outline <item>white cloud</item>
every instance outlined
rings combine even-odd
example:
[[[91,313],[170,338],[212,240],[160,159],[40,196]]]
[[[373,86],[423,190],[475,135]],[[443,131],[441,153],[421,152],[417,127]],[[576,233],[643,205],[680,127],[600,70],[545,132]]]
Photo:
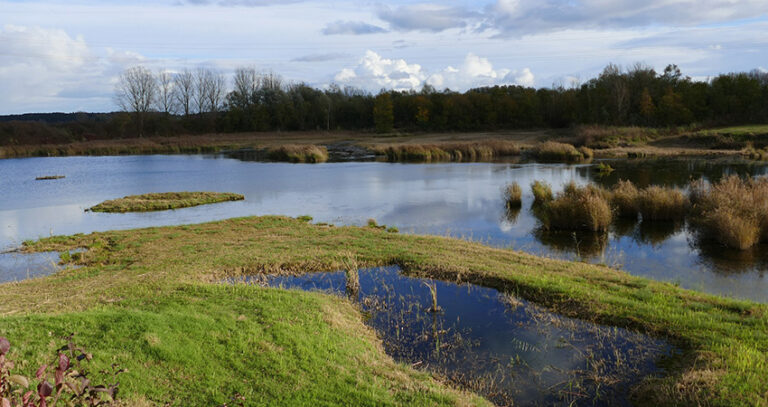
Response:
[[[453,90],[465,90],[476,87],[500,85],[512,85],[533,86],[535,77],[529,68],[525,68],[521,70],[495,69],[488,59],[469,53],[461,65],[457,68],[450,66],[429,75],[419,64],[410,64],[402,59],[385,59],[375,52],[368,50],[355,69],[347,68],[340,71],[334,78],[336,82],[374,91],[382,88],[398,90],[413,90],[418,89],[427,84],[439,89],[449,88]]]
[[[670,25],[691,26],[696,24],[725,22],[765,16],[768,12],[768,3],[764,0],[649,0],[640,2],[635,0],[549,0],[533,1],[511,0],[497,0],[494,4],[487,7],[485,12],[486,22],[485,27],[496,29],[506,34],[521,35],[575,29],[623,28],[657,25]]]
[[[463,8],[457,7],[449,7],[441,5],[424,3],[424,4],[407,5],[396,8],[384,7],[380,8],[377,15],[380,19],[388,22],[393,29],[403,31],[415,30],[437,32],[453,28],[462,28],[467,26],[469,21],[473,20],[480,16],[477,12],[473,12]]]
[[[374,34],[388,32],[384,28],[363,22],[355,21],[343,21],[339,20],[328,24],[323,28],[322,33],[325,35],[357,35]]]
[[[142,61],[142,57],[137,54],[109,50],[105,56],[96,55],[89,47],[83,37],[72,37],[63,30],[7,25],[0,32],[0,92],[3,96],[0,100],[0,111],[10,113],[20,113],[30,111],[39,111],[41,106],[47,106],[49,110],[73,111],[78,110],[107,110],[112,107],[113,78],[126,66]]]
[[[430,75],[426,83],[438,89],[449,88],[455,90],[465,90],[470,88],[487,86],[502,85],[511,85],[534,86],[534,76],[529,68],[525,68],[519,71],[507,69],[495,69],[490,61],[486,58],[480,57],[470,52],[466,57],[462,65],[458,69],[451,66],[446,68],[441,72]]]
[[[404,59],[387,59],[372,51],[368,50],[360,61],[357,67],[353,69],[344,69],[335,76],[335,81],[348,85],[371,90],[377,90],[381,88],[400,90],[406,90],[419,88],[426,77],[419,64],[408,64]]]

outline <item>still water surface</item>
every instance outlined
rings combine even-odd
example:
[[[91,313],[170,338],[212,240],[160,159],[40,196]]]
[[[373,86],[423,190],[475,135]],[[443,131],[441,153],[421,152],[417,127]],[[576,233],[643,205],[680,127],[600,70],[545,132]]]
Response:
[[[556,192],[571,180],[581,183],[594,182],[609,186],[619,179],[630,179],[641,185],[656,184],[683,186],[692,178],[703,176],[714,180],[725,174],[762,175],[768,172],[764,165],[712,160],[656,161],[611,161],[616,172],[601,178],[592,164],[484,163],[395,164],[376,162],[352,162],[309,165],[244,161],[221,156],[154,156],[30,158],[0,160],[0,250],[18,246],[22,241],[52,235],[201,222],[240,216],[277,214],[290,216],[311,215],[315,220],[340,225],[363,225],[369,217],[407,233],[450,235],[547,256],[572,259],[579,258],[623,267],[628,272],[703,291],[768,302],[768,247],[762,245],[742,253],[698,241],[685,224],[620,222],[606,235],[541,232],[529,209],[532,199],[529,184],[535,180],[548,181]],[[136,193],[203,190],[242,193],[247,200],[171,211],[134,214],[89,213],[83,210],[105,200]],[[507,214],[502,199],[502,188],[511,181],[523,186],[523,209],[517,214]],[[65,180],[34,181],[38,175],[66,174]]]
[[[396,266],[359,270],[359,290],[348,291],[344,272],[310,274],[299,276],[268,276],[259,282],[276,287],[346,293],[355,301],[359,302],[367,323],[377,331],[387,353],[396,359],[438,373],[459,385],[481,394],[498,405],[577,405],[614,406],[629,405],[630,389],[646,376],[664,374],[654,363],[662,357],[673,355],[674,349],[665,342],[623,329],[603,326],[559,316],[530,303],[492,289],[469,284],[459,285],[441,281],[402,276]],[[436,292],[439,312],[432,312],[432,289]]]

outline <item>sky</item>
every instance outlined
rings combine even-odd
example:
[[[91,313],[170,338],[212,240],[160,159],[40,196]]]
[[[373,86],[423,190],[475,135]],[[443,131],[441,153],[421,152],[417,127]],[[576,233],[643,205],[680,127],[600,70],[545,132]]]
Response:
[[[226,0],[132,0],[72,1],[50,0],[13,1],[0,0],[0,115],[32,112],[117,111],[113,90],[121,71],[140,64],[154,71],[207,67],[229,76],[237,66],[278,73],[288,81],[303,82],[321,88],[334,84],[361,88],[375,93],[382,89],[419,89],[425,85],[462,91],[477,86],[513,84],[538,87],[573,86],[597,75],[610,62],[626,67],[640,61],[661,71],[667,64],[677,64],[685,74],[699,81],[724,72],[768,69],[768,0],[444,0],[440,1]]]

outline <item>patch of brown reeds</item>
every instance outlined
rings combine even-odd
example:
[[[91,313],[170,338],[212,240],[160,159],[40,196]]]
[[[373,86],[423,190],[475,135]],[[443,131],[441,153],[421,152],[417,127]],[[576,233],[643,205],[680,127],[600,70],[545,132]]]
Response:
[[[579,186],[572,182],[565,187],[564,191],[560,193],[539,212],[543,228],[551,229],[602,231],[607,230],[613,218],[613,214],[609,202],[611,193],[593,185]]]
[[[702,237],[714,240],[728,247],[743,250],[747,249],[762,241],[768,241],[768,178],[750,179],[742,179],[734,175],[722,179],[718,182],[708,186],[702,181],[695,181],[691,186],[690,193],[691,199],[694,203],[693,211],[696,216],[693,224],[699,225]]]
[[[619,180],[617,184],[612,189],[612,205],[616,210],[618,217],[637,218],[639,211],[637,204],[637,200],[640,192],[632,182],[627,180]]]
[[[534,148],[533,153],[538,160],[545,161],[568,162],[576,162],[590,159],[593,154],[591,149],[585,148],[583,152],[570,144],[551,141],[547,141]],[[586,156],[588,153],[589,157]]]
[[[508,208],[518,208],[522,206],[522,189],[518,183],[514,182],[514,183],[508,185],[505,189],[505,196],[506,204]]]
[[[452,142],[429,144],[418,144],[414,143],[376,146],[374,150],[377,154],[386,156],[388,161],[422,161],[426,162],[437,161],[471,161],[488,160],[499,157],[519,155],[521,150],[516,143],[504,140],[486,140],[475,142]]]
[[[689,198],[680,190],[675,188],[659,186],[649,186],[638,193],[636,201],[637,208],[644,220],[677,220],[684,219],[690,206]]]
[[[327,161],[328,157],[327,147],[309,144],[287,144],[289,145],[284,145],[268,148],[266,152],[269,159],[279,161],[285,161],[295,163],[321,163]]]
[[[548,183],[536,180],[531,184],[531,188],[534,198],[534,205],[541,205],[545,204],[549,202],[553,199],[553,195],[551,187]]]

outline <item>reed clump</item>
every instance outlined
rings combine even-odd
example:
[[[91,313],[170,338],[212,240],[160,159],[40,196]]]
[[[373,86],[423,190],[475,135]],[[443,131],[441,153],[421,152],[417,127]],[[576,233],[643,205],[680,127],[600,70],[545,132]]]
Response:
[[[638,210],[644,220],[679,220],[684,219],[690,206],[689,198],[680,190],[675,188],[658,186],[649,186],[638,193],[636,200]]]
[[[508,208],[518,208],[522,206],[522,190],[520,186],[516,181],[505,188],[505,194],[506,204]]]
[[[582,152],[571,144],[549,141],[538,145],[533,151],[536,158],[543,161],[570,162],[576,162],[591,159],[593,153],[591,149],[585,148]],[[584,154],[589,154],[589,157],[588,157]]]
[[[702,237],[716,241],[730,248],[745,250],[761,242],[768,241],[768,178],[750,179],[742,179],[734,175],[722,179],[718,182],[708,186],[702,181],[695,181],[691,186],[690,190],[691,200],[695,203],[692,211],[695,215],[693,221],[695,225],[699,226]]]
[[[386,156],[387,160],[392,162],[403,161],[421,161],[425,162],[440,161],[471,161],[488,160],[499,157],[519,155],[521,151],[520,147],[514,142],[503,140],[486,140],[477,142],[453,142],[430,144],[399,144],[373,147],[376,154]]]
[[[291,162],[292,163],[320,163],[328,161],[328,153],[326,147],[322,146],[307,144],[309,145],[290,144],[267,148],[266,155],[270,160]]]
[[[531,188],[534,198],[534,205],[542,205],[552,201],[553,195],[551,187],[548,183],[536,180],[531,184]]]
[[[639,211],[637,202],[640,192],[636,186],[631,181],[625,180],[619,180],[612,190],[612,204],[615,209],[618,216],[629,218],[637,218]]]
[[[610,205],[610,192],[592,185],[578,186],[572,182],[560,193],[539,212],[542,225],[545,229],[566,230],[585,230],[597,232],[602,232],[607,230],[613,218],[613,214]]]

